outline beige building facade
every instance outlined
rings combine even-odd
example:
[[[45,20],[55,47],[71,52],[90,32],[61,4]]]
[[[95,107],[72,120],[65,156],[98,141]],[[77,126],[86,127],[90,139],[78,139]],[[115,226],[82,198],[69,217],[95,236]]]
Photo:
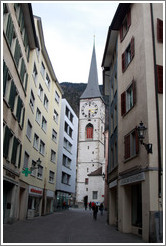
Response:
[[[163,3],[128,3],[119,5],[109,29],[103,60],[103,80],[106,94],[110,95],[110,107],[111,113],[110,118],[109,139],[109,171],[108,175],[109,191],[109,224],[116,224],[119,230],[127,233],[131,232],[141,236],[147,242],[158,242],[162,241],[162,233],[163,187],[162,173],[163,137],[163,35]],[[146,135],[143,141],[146,144],[152,144],[152,151],[148,153],[145,145],[141,144],[139,140],[138,129],[140,121],[146,128]]]

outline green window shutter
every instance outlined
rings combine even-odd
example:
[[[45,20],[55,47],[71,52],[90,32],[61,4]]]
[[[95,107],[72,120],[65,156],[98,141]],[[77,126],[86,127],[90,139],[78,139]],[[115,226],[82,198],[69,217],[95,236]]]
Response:
[[[18,98],[17,107],[16,116],[19,123],[20,123],[21,114],[21,110],[23,106],[22,101],[19,95]]]
[[[25,89],[25,93],[27,89],[28,78],[28,74],[26,72],[26,77],[24,89]]]
[[[9,147],[10,138],[12,137],[12,134],[10,130],[6,124],[5,131],[5,133],[3,145],[3,155],[6,159],[8,157]]]
[[[10,15],[9,13],[8,19],[6,31],[6,36],[10,46],[11,46],[13,36],[14,30],[14,28],[11,16]]]
[[[17,150],[19,143],[18,139],[15,137],[14,136],[13,147],[11,161],[11,163],[15,164],[16,163],[17,151]]]
[[[22,60],[20,74],[22,84],[24,80],[25,68],[25,64],[23,58]]]
[[[25,112],[25,108],[23,108],[23,113],[21,126],[23,129],[24,123]]]
[[[14,59],[16,63],[17,67],[18,67],[20,56],[21,58],[21,49],[17,38],[16,40],[16,44],[15,48]]]
[[[7,67],[5,62],[3,60],[3,97],[5,95],[6,87],[6,85],[8,77],[8,67]]]
[[[14,106],[16,94],[16,87],[12,79],[11,83],[10,94],[9,98],[9,102],[8,102],[10,106],[12,111],[14,110]]]
[[[22,147],[21,143],[20,145],[20,150],[19,155],[18,168],[20,168],[21,160]]]

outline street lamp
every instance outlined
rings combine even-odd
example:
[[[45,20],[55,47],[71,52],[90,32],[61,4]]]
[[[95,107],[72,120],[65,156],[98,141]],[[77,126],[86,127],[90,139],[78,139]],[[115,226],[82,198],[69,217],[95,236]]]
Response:
[[[152,144],[149,143],[147,144],[142,141],[144,140],[147,128],[144,126],[142,120],[137,128],[138,134],[138,136],[139,140],[142,145],[144,145],[144,146],[146,149],[148,154],[151,153],[152,153]]]
[[[36,169],[38,169],[39,165],[40,167],[41,162],[40,158],[38,158],[33,167],[30,168],[30,170],[31,172]]]

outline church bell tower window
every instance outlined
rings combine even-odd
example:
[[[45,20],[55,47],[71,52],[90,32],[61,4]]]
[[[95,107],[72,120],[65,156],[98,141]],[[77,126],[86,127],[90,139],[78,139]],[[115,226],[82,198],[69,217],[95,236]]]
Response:
[[[92,139],[93,137],[93,125],[92,124],[88,124],[86,128],[86,131],[87,139]]]

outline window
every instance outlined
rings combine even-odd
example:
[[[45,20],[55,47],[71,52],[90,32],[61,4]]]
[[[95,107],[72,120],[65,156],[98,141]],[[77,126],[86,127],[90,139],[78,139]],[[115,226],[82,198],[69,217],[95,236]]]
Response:
[[[10,129],[9,129],[7,125],[6,124],[4,136],[3,149],[3,156],[7,159],[9,159],[9,151],[11,148],[13,134]]]
[[[47,129],[47,122],[45,118],[44,117],[43,115],[42,117],[42,128],[44,131],[45,133]]]
[[[45,82],[48,88],[49,90],[50,88],[50,79],[48,75],[49,74],[46,74],[46,78]]]
[[[71,159],[69,158],[65,155],[63,155],[63,164],[65,167],[70,168],[71,166]]]
[[[134,48],[134,37],[132,37],[131,41],[124,53],[122,55],[122,72],[126,72],[125,71],[131,62],[134,56],[134,51],[135,53]]]
[[[93,125],[92,124],[88,124],[86,128],[86,133],[87,139],[92,139],[93,137]]]
[[[70,185],[70,180],[71,176],[64,172],[62,172],[62,183],[68,185]]]
[[[92,197],[94,200],[98,199],[98,191],[92,191]]]
[[[121,94],[121,115],[123,116],[131,109],[135,106],[136,102],[136,83],[133,79],[132,83],[126,91]]]
[[[42,61],[41,66],[41,70],[40,70],[43,77],[44,79],[45,73],[45,67]]]
[[[40,83],[39,85],[38,95],[40,98],[42,102],[43,100],[43,89]]]
[[[46,109],[47,111],[48,109],[48,99],[46,95],[44,95],[44,106]]]
[[[34,62],[33,73],[32,75],[35,83],[36,85],[37,83],[37,78],[38,72],[37,71],[36,64]]]
[[[32,169],[31,175],[34,176],[36,176],[36,173],[37,169]],[[36,163],[33,159],[32,161],[32,168],[35,167],[36,167]]]
[[[8,14],[6,15],[7,19],[6,17],[7,21],[6,31],[5,29],[6,32],[5,32],[7,40],[9,44],[10,47],[12,43],[12,40],[14,32],[14,27],[12,19],[10,14]]]
[[[38,150],[39,140],[39,136],[38,138],[37,134],[34,134],[34,138],[33,147],[37,150]]]
[[[12,79],[11,84],[10,90],[9,101],[8,102],[12,112],[14,111],[15,100],[16,98],[17,93],[15,84],[14,83]]]
[[[41,121],[41,110],[40,112],[39,108],[37,108],[36,113],[36,120],[40,125]]]
[[[71,123],[73,123],[73,119],[75,117],[71,114],[73,113],[70,113],[70,119]]]
[[[142,198],[141,183],[140,184],[134,185],[131,186],[131,193],[132,209],[132,225],[138,227],[142,228]]]
[[[72,149],[72,145],[65,137],[64,139],[64,145],[63,145],[65,149],[67,149],[70,153]]]
[[[24,160],[23,169],[28,168],[29,158],[29,156],[27,152],[25,152],[24,155]]]
[[[122,42],[128,31],[131,24],[131,11],[130,8],[125,18],[124,19],[124,20],[120,29],[120,41]]]
[[[52,139],[55,143],[57,139],[57,133],[53,128],[52,131]]]
[[[55,91],[55,100],[59,105],[60,97],[57,91]]]
[[[40,141],[40,145],[39,152],[43,155],[44,155],[45,149],[45,144],[41,139]]]
[[[31,139],[32,129],[32,125],[28,119],[27,125],[27,129],[26,136],[27,136],[30,141]]]
[[[34,110],[35,98],[32,90],[31,89],[30,102],[30,106],[33,112],[34,112]]]
[[[14,135],[13,143],[12,154],[11,159],[11,163],[13,164],[17,167],[21,166],[20,165],[21,157],[21,151],[20,153],[22,146],[20,143],[19,139],[17,139]]]
[[[124,155],[126,161],[128,159],[134,157],[138,154],[139,150],[139,143],[137,130],[136,128],[124,137],[124,150],[125,152]]]
[[[157,18],[157,38],[158,42],[163,43],[163,21]]]
[[[55,173],[51,171],[49,171],[49,182],[54,183],[54,179]]]
[[[15,40],[15,44],[14,59],[17,67],[18,69],[19,62],[22,56],[21,51],[20,45],[19,44],[18,39]]]
[[[56,152],[52,150],[51,151],[51,161],[55,163],[56,161]]]
[[[43,175],[43,167],[42,166],[38,166],[38,170],[37,177],[40,179],[42,179]]]
[[[54,111],[53,118],[56,123],[58,122],[58,114],[56,110],[54,108]]]
[[[67,106],[66,107],[65,114],[68,118],[69,116],[69,114],[70,112]]]
[[[65,124],[64,129],[67,134],[72,138],[73,131],[69,125],[68,125],[66,121]]]
[[[85,185],[88,185],[88,180],[89,182],[88,178],[85,178]]]
[[[163,93],[163,66],[157,65],[157,74],[158,88],[158,93]]]

